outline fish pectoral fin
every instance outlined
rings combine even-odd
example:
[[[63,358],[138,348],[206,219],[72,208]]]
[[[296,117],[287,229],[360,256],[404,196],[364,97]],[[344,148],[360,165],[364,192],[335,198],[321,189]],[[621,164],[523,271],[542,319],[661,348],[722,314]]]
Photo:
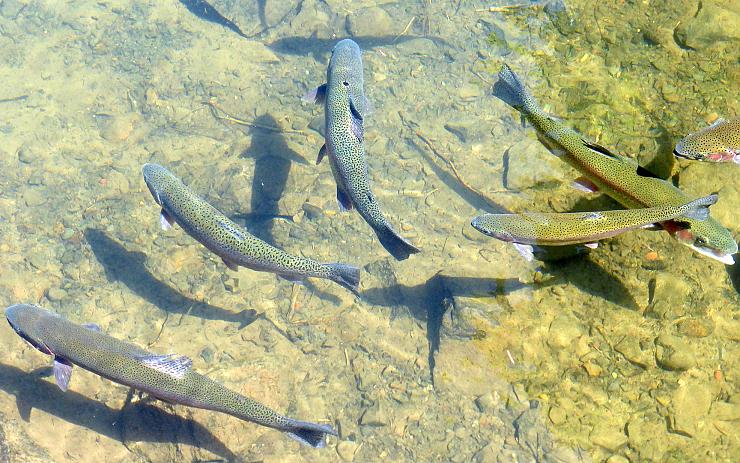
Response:
[[[589,193],[599,192],[599,187],[590,180],[585,177],[579,177],[573,181],[571,186],[575,189],[581,191]]]
[[[320,163],[326,155],[327,153],[327,148],[325,143],[320,149],[318,155],[316,162],[316,165],[319,165]]]
[[[664,229],[657,223],[653,223],[651,224],[647,224],[640,228],[651,231],[660,231]]]
[[[154,354],[150,355],[137,356],[136,359],[144,365],[177,379],[182,379],[192,366],[192,360],[185,356],[181,356],[173,354],[159,355]]]
[[[599,154],[615,159],[621,160],[628,159],[621,156],[612,152],[607,148],[599,144],[590,142],[582,138],[582,141],[586,147]]]
[[[173,217],[164,209],[161,209],[160,218],[160,225],[162,230],[165,231],[169,230],[174,225],[175,221]]]
[[[92,331],[101,332],[102,332],[102,330],[100,326],[94,323],[86,323],[82,325],[83,327],[88,329]]]
[[[590,243],[585,243],[584,246],[591,249],[595,249],[598,248],[598,242],[592,242]]]
[[[353,205],[350,196],[341,188],[338,185],[336,195],[340,210],[340,211],[344,212],[349,211],[353,209]]]
[[[67,360],[59,356],[55,356],[53,362],[53,370],[56,383],[61,390],[65,392],[67,391],[71,377],[73,368],[71,363]]]
[[[649,178],[654,178],[662,180],[664,180],[664,179],[647,169],[641,166],[637,165],[637,167],[636,172],[638,176]]]
[[[526,261],[530,262],[534,260],[534,251],[532,246],[518,243],[512,243],[515,248]]]
[[[222,257],[223,262],[227,267],[228,268],[233,271],[239,271],[238,264],[226,258]]]
[[[318,87],[308,92],[304,95],[302,99],[307,102],[318,104],[324,104],[325,100],[327,86],[326,82]]]
[[[359,112],[356,107],[351,96],[350,95],[349,102],[351,125],[351,130],[358,140],[361,141],[365,138],[364,137],[363,116]]]

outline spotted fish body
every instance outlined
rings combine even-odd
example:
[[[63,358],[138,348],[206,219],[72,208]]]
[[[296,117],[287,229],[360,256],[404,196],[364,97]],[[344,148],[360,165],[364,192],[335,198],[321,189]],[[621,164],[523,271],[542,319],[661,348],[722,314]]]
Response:
[[[142,170],[145,181],[155,200],[162,208],[161,222],[164,228],[176,222],[190,235],[220,257],[229,268],[236,270],[239,265],[258,271],[273,272],[286,279],[295,281],[310,277],[330,279],[358,295],[359,277],[359,268],[347,265],[335,263],[330,264],[320,263],[314,260],[289,254],[255,237],[232,221],[197,195],[164,167],[154,164],[145,164]]]
[[[319,87],[314,96],[316,101],[325,103],[326,142],[320,151],[317,163],[327,154],[337,186],[337,199],[343,209],[356,208],[365,221],[373,228],[381,244],[398,260],[406,259],[411,254],[419,252],[417,248],[395,232],[385,218],[370,187],[364,140],[364,121],[368,111],[368,105],[364,93],[363,67],[360,48],[353,40],[346,39],[337,43],[333,49],[327,72],[327,83]]]
[[[685,137],[675,147],[674,154],[678,157],[694,160],[698,160],[714,162],[733,162],[740,165],[740,118],[725,120],[720,118],[709,126]]]
[[[593,212],[559,213],[491,214],[486,214],[473,219],[471,225],[483,233],[503,241],[522,244],[548,246],[582,244],[591,243],[620,234],[626,231],[646,227],[654,224],[681,217],[690,217],[699,220],[707,220],[709,206],[716,203],[718,196],[714,194],[680,206],[674,206]]]
[[[520,112],[536,129],[540,140],[551,152],[581,172],[592,190],[600,190],[630,209],[666,206],[681,206],[691,201],[691,197],[665,180],[656,177],[633,160],[613,153],[601,146],[586,141],[575,131],[542,110],[538,103],[508,66],[504,65],[494,86],[494,95]],[[734,263],[733,254],[737,253],[738,247],[730,232],[710,216],[704,221],[684,217],[679,223],[672,221],[663,222],[659,225],[680,242],[701,254],[730,265]]]
[[[43,353],[54,356],[54,370],[57,382],[63,390],[67,389],[73,364],[117,383],[122,384],[168,402],[226,413],[237,418],[282,431],[299,441],[317,448],[324,447],[326,435],[338,435],[330,426],[299,421],[282,415],[254,400],[239,394],[206,377],[192,371],[192,362],[187,357],[171,355],[157,355],[133,345],[104,334],[94,325],[77,325],[52,312],[32,305],[19,304],[6,308],[5,315],[12,328],[23,338]]]

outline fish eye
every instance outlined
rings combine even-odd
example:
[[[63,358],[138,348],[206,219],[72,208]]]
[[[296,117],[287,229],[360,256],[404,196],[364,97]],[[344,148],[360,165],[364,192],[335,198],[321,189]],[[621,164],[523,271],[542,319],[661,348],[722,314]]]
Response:
[[[349,85],[349,82],[347,81],[343,81],[342,84],[346,87],[350,86]]]
[[[702,246],[702,247],[707,245],[707,240],[703,237],[699,236],[695,238],[694,244],[697,246]]]

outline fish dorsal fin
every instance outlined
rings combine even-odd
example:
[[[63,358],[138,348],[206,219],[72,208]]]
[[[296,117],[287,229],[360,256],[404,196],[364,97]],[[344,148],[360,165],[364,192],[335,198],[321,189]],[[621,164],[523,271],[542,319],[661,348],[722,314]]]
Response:
[[[102,331],[100,326],[94,323],[86,323],[82,325],[83,327],[92,331],[100,332]]]
[[[352,97],[350,95],[349,99],[349,103],[351,123],[351,129],[353,133],[357,138],[361,142],[364,138],[363,117],[356,107]]]
[[[654,178],[662,180],[665,180],[660,177],[651,171],[639,165],[637,165],[636,172],[638,176],[649,178]]]
[[[228,233],[237,239],[241,241],[245,240],[244,234],[237,228],[231,224],[221,220],[217,220],[217,224],[220,228]]]
[[[150,355],[137,356],[136,359],[144,365],[177,379],[182,379],[192,366],[192,360],[185,356],[181,356],[173,354],[159,355],[154,354]]]
[[[612,152],[605,147],[599,144],[590,142],[584,139],[582,140],[586,147],[598,153],[611,158],[619,160],[625,160],[626,158]]]

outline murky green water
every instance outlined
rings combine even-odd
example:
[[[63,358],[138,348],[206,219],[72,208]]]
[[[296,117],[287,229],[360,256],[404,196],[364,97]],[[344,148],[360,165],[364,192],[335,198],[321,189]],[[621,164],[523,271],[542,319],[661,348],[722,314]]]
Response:
[[[468,225],[480,211],[553,211],[618,208],[608,197],[574,191],[569,184],[578,174],[546,151],[510,109],[489,95],[495,73],[505,61],[521,74],[541,102],[587,137],[635,159],[696,197],[718,190],[721,198],[711,214],[739,237],[737,166],[674,161],[671,152],[677,139],[720,117],[738,117],[739,7],[735,1],[569,1],[564,10],[545,2],[457,2],[313,1],[211,2],[247,36],[197,16],[182,2],[39,2],[0,1],[0,252],[3,261],[0,294],[6,306],[19,302],[39,304],[79,323],[96,322],[108,334],[156,351],[191,356],[196,370],[291,416],[334,425],[341,434],[320,451],[304,447],[278,432],[220,414],[143,400],[126,403],[128,389],[78,369],[66,394],[47,376],[49,359],[22,341],[9,326],[0,330],[0,461],[359,461],[610,461],[731,461],[739,452],[740,271],[693,253],[663,232],[632,232],[607,241],[584,257],[548,263],[526,263],[510,245],[484,237]],[[424,251],[400,263],[388,256],[358,214],[337,212],[334,181],[327,163],[313,165],[323,140],[323,111],[300,97],[324,81],[329,53],[336,40],[352,35],[364,49],[366,92],[373,106],[365,131],[373,189],[391,222]],[[298,288],[270,274],[241,269],[234,273],[179,228],[160,231],[157,208],[139,173],[144,162],[163,163],[212,204],[257,235],[292,253],[362,266],[362,299],[323,279]]]

